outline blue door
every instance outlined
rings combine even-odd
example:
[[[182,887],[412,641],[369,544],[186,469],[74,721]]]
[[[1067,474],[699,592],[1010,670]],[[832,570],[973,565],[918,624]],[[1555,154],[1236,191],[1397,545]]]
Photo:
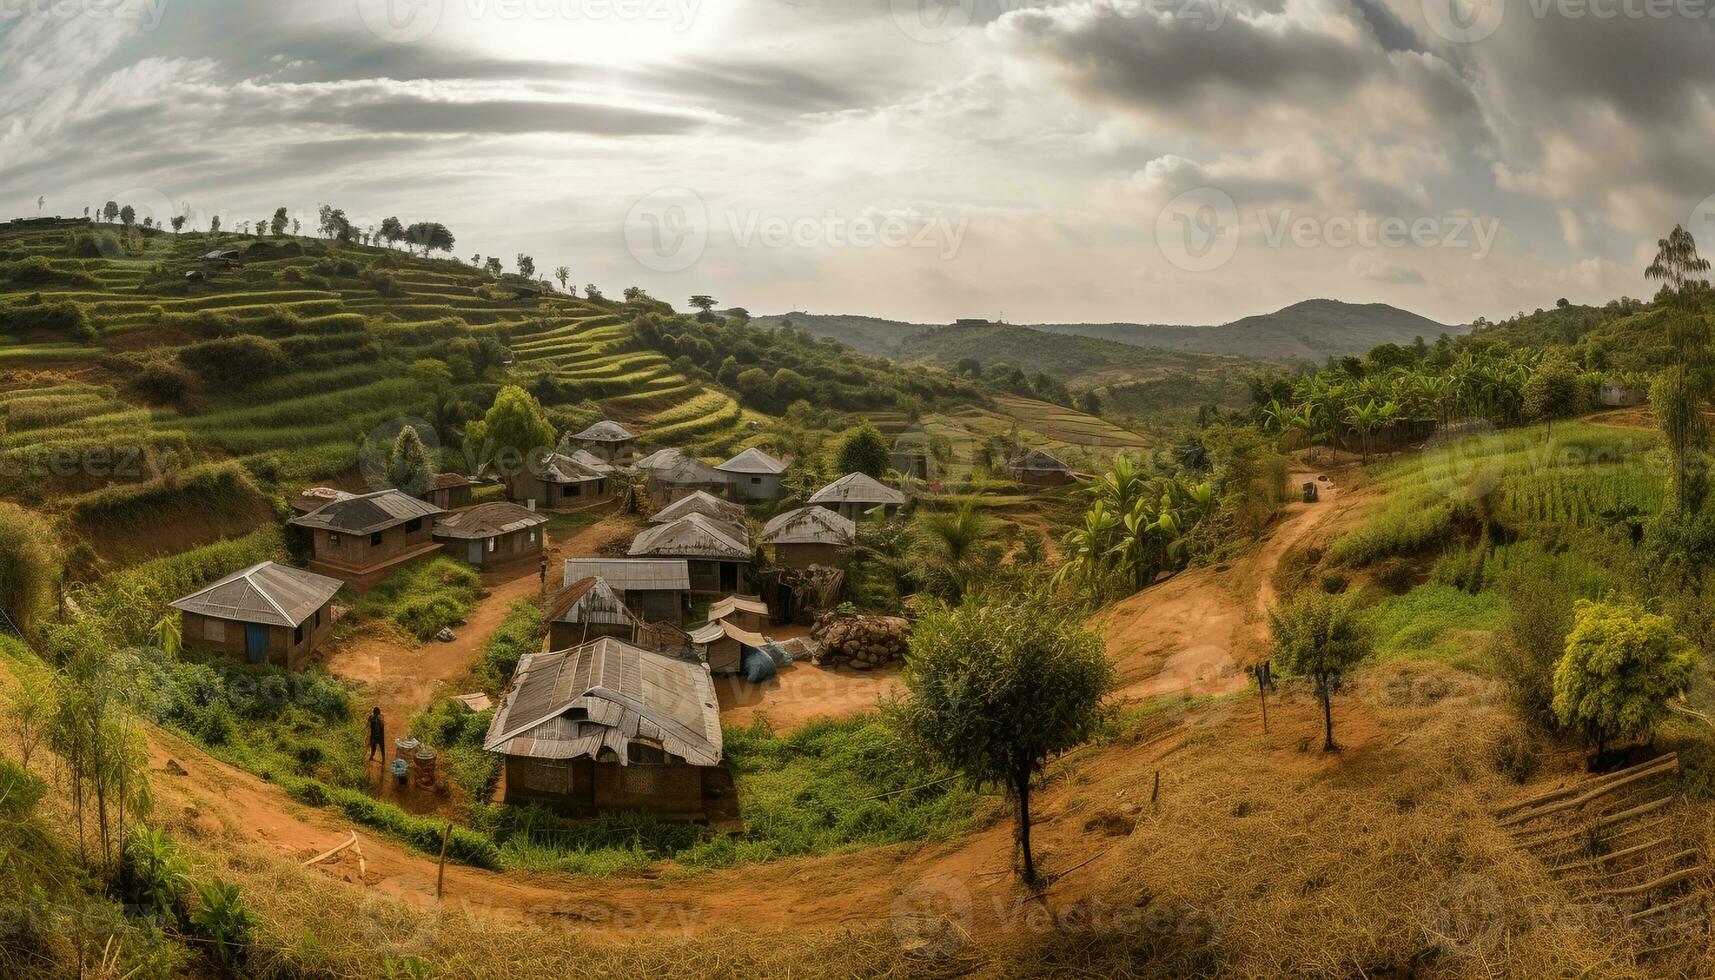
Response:
[[[246,650],[249,661],[254,664],[266,663],[268,657],[268,651],[269,631],[267,625],[251,624],[246,624]]]

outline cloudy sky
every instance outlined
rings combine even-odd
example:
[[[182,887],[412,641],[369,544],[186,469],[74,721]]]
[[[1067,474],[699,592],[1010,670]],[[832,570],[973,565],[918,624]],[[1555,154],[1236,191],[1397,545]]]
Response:
[[[109,199],[231,226],[286,206],[312,226],[316,206],[332,202],[366,227],[387,216],[444,221],[457,235],[459,256],[525,254],[612,293],[634,283],[676,303],[702,291],[759,313],[803,309],[939,322],[966,315],[1033,321],[1219,322],[1313,297],[1391,302],[1446,322],[1649,291],[1638,270],[1673,223],[1714,239],[1712,2],[1694,0],[1270,0],[0,0],[0,213],[75,213]]]

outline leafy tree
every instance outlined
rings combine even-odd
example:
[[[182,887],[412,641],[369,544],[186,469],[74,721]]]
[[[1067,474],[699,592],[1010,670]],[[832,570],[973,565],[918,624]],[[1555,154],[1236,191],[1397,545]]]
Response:
[[[170,220],[171,226],[175,234],[180,233],[187,219],[186,215],[175,215]]]
[[[109,200],[103,207],[102,214],[110,224],[117,219],[120,213],[120,207],[116,202]]]
[[[561,285],[562,290],[566,290],[571,276],[571,271],[568,266],[563,265],[556,268],[554,275]]]
[[[321,236],[343,242],[349,242],[353,236],[353,228],[343,209],[338,209],[324,203],[318,208],[319,228]]]
[[[467,427],[466,437],[476,451],[474,458],[498,461],[503,469],[515,469],[534,461],[535,455],[551,450],[556,444],[556,433],[541,404],[525,390],[516,386],[507,386],[500,389],[492,406],[483,418]]]
[[[1673,458],[1672,477],[1680,515],[1697,512],[1707,494],[1705,455],[1709,439],[1709,426],[1702,412],[1715,388],[1715,370],[1711,370],[1711,327],[1704,309],[1708,295],[1708,284],[1704,277],[1711,265],[1698,254],[1693,236],[1677,224],[1667,238],[1658,241],[1658,254],[1646,270],[1646,277],[1663,282],[1662,292],[1668,312],[1667,335],[1672,357],[1669,367],[1659,375],[1652,387],[1651,400]]]
[[[301,228],[301,220],[294,218],[291,223],[293,237],[295,237],[299,235]]]
[[[273,237],[283,237],[291,220],[285,207],[279,207],[273,214],[269,229]]]
[[[697,294],[690,297],[689,302],[690,306],[705,315],[711,313],[712,309],[716,305],[716,301],[710,296],[706,294]]]
[[[520,252],[516,258],[516,262],[520,275],[528,279],[534,278],[535,266],[533,257]]]
[[[503,273],[503,264],[501,259],[492,256],[485,259],[484,268],[492,278],[497,278]]]
[[[1331,689],[1340,676],[1367,658],[1372,652],[1371,642],[1347,599],[1311,589],[1268,611],[1273,660],[1287,673],[1303,675],[1312,679],[1323,707],[1325,730],[1324,751],[1335,751],[1331,710]]]
[[[379,233],[381,238],[391,245],[395,246],[406,237],[405,227],[398,217],[392,215],[381,222]]]
[[[218,235],[221,229],[221,218],[217,215],[211,216],[210,231],[211,235]]]
[[[874,478],[881,478],[891,466],[891,453],[881,433],[873,425],[864,424],[847,435],[841,447],[838,460],[838,469],[842,474],[863,473]]]
[[[1032,888],[1039,882],[1031,846],[1030,784],[1048,761],[1092,738],[1104,717],[1102,700],[1114,676],[1100,637],[1060,605],[1029,595],[998,604],[968,602],[956,608],[931,610],[918,624],[903,677],[911,696],[888,705],[891,716],[926,752],[978,784],[1004,785],[1015,805],[1016,831],[1025,883]]]
[[[1561,350],[1555,349],[1546,353],[1524,385],[1522,392],[1524,413],[1527,418],[1548,422],[1550,433],[1553,419],[1574,415],[1582,406],[1583,400],[1578,370]]]
[[[1080,407],[1082,411],[1091,416],[1099,416],[1103,406],[1101,398],[1096,389],[1088,389],[1081,394],[1080,401]]]
[[[456,246],[456,241],[453,235],[445,225],[437,222],[419,222],[411,224],[406,230],[406,236],[414,244],[423,249],[423,253],[426,257],[431,251],[443,251],[450,254]]]
[[[33,513],[10,503],[0,503],[0,611],[21,631],[28,632],[52,611],[61,572],[61,556],[55,543],[58,537],[50,525]]]
[[[1579,729],[1595,744],[1597,766],[1602,764],[1608,744],[1618,737],[1648,734],[1667,713],[1667,700],[1682,691],[1691,678],[1695,662],[1695,648],[1677,632],[1666,616],[1651,614],[1631,602],[1581,600],[1574,604],[1573,626],[1565,641],[1565,653],[1555,671],[1553,709],[1562,724]]]
[[[586,297],[591,300],[600,301],[604,299],[603,294],[598,286],[592,282],[586,284],[585,289]]]
[[[120,211],[119,216],[122,224],[127,228],[134,224],[136,217],[135,209],[130,205],[125,205]]]
[[[389,482],[395,487],[415,495],[426,492],[434,470],[434,464],[429,451],[415,428],[407,424],[399,433],[389,451],[387,473]]]
[[[986,518],[973,502],[966,502],[955,510],[935,510],[920,512],[912,524],[912,552],[918,563],[913,575],[921,584],[924,592],[950,602],[961,601],[987,573],[999,565],[1003,550],[999,542],[992,540],[993,522]]]
[[[780,368],[771,379],[771,395],[774,406],[778,409],[783,409],[796,401],[809,398],[815,391],[810,381],[801,374],[789,368]]]

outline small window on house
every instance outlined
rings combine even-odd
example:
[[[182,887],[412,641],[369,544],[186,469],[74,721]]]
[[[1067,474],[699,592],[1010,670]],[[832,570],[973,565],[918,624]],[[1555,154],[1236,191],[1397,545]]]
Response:
[[[206,640],[217,642],[225,642],[225,620],[209,618],[204,620],[203,635]]]
[[[750,481],[752,485],[760,485],[763,481],[761,477],[751,477]]]
[[[422,529],[423,523],[422,518],[416,518],[409,520],[406,524],[406,534],[412,534],[417,533]]]
[[[370,539],[370,547],[379,547],[383,542],[383,532],[376,532],[371,534]]]
[[[313,615],[312,623],[313,627],[320,627],[322,611],[318,608]]]
[[[331,547],[336,548],[340,547],[342,543],[341,535],[334,533],[329,533],[329,543]]]
[[[628,744],[628,761],[633,764],[659,765],[667,763],[667,757],[663,747],[650,740],[637,739]]]
[[[302,644],[304,637],[304,629],[302,624],[294,629],[294,636],[293,641],[294,645]]]
[[[582,484],[573,484],[569,486],[566,495],[569,496],[581,496],[582,488]]]
[[[496,550],[497,540],[496,538],[490,538],[486,540],[488,552],[492,553]]]
[[[528,541],[533,545],[537,540],[537,532],[531,529],[528,533]]]

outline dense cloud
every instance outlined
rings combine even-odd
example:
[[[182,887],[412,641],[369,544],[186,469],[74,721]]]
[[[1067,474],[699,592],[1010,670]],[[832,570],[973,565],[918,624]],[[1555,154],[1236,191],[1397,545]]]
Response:
[[[395,213],[447,220],[472,249],[506,256],[526,250],[615,290],[634,281],[671,298],[707,290],[756,310],[808,307],[935,320],[1004,308],[1015,318],[1219,321],[1313,295],[1394,302],[1446,320],[1502,315],[1565,295],[1592,300],[1643,290],[1636,254],[1715,190],[1707,163],[1715,63],[1709,18],[1569,17],[1544,0],[1514,0],[1494,33],[1468,45],[1439,35],[1424,16],[1439,0],[977,0],[852,4],[799,0],[704,0],[670,24],[504,21],[463,0],[446,0],[447,22],[419,42],[399,44],[365,27],[352,0],[178,0],[154,29],[116,19],[23,17],[0,21],[0,196],[14,213],[32,211],[38,194],[67,211],[135,187],[209,213],[259,214],[283,203],[304,214],[330,199],[364,222]],[[956,256],[941,249],[743,248],[731,232],[757,216],[840,221],[871,212],[956,216],[970,223]],[[1258,248],[1262,228],[1284,220],[1376,217],[1496,220],[1503,228],[1493,253],[1477,259],[1453,249]],[[639,264],[624,250],[627,212],[662,188],[690,188],[708,212],[709,252],[695,267],[669,274]],[[1227,265],[1193,273],[1163,258],[1157,219],[1175,200],[1208,187],[1232,199],[1241,246]]]

